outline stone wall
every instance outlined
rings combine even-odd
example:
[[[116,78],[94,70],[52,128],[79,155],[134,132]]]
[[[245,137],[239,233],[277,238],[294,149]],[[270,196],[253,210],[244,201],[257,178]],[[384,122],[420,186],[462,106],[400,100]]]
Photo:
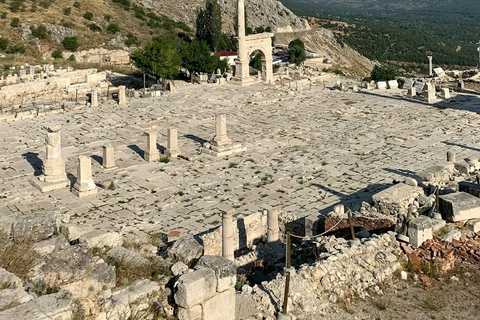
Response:
[[[181,320],[194,320],[198,319],[207,320],[235,320],[235,305],[236,293],[234,287],[236,280],[236,268],[234,263],[221,257],[213,256],[203,256],[198,263],[195,271],[186,273],[180,277],[175,285],[176,289],[174,299],[177,306],[177,318]]]
[[[379,284],[392,277],[395,271],[401,268],[400,260],[401,250],[393,232],[389,232],[380,236],[375,235],[369,239],[363,239],[361,245],[350,247],[345,239],[332,237],[322,237],[315,240],[317,253],[320,260],[311,265],[303,265],[292,275],[290,285],[290,296],[288,309],[299,318],[320,314],[322,303],[325,299],[334,302],[341,298],[356,296],[365,297],[369,291],[382,294]],[[266,313],[273,315],[275,311],[274,303],[278,306],[282,306],[283,301],[285,277],[279,274],[276,279],[269,282],[262,282],[262,288],[254,286],[253,291],[254,297],[264,308]]]
[[[130,55],[127,51],[121,50],[109,50],[101,48],[95,49],[85,50],[73,53],[75,57],[75,61],[78,63],[92,64],[107,65],[130,65]],[[64,57],[68,57],[72,53],[68,52],[64,52]]]

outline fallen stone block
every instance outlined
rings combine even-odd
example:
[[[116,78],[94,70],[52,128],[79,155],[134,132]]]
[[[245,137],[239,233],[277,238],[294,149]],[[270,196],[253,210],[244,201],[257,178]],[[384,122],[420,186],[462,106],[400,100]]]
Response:
[[[15,275],[0,267],[0,288],[9,289],[23,288],[23,284],[22,280]]]
[[[440,211],[445,219],[449,221],[454,222],[472,219],[480,218],[480,198],[474,196],[468,193],[462,192],[456,192],[458,193],[453,193],[439,196]]]
[[[203,320],[235,320],[235,297],[236,299],[235,289],[231,288],[221,293],[216,295],[208,300],[202,303],[204,317]]]
[[[184,274],[188,272],[189,268],[187,265],[180,261],[172,265],[171,270],[173,275],[176,276]]]
[[[237,269],[235,263],[224,258],[220,256],[202,256],[196,266],[197,270],[201,268],[210,268],[214,270],[217,281],[217,292],[222,292],[226,290],[234,287],[236,282]]]
[[[94,231],[92,228],[88,227],[82,227],[75,225],[65,225],[60,228],[62,235],[63,233],[70,243],[72,241],[77,240],[84,234]]]
[[[181,261],[188,265],[192,261],[196,259],[200,258],[203,252],[203,247],[191,236],[185,236],[176,241],[171,248],[170,247],[167,251],[168,256],[178,261]]]
[[[27,302],[33,299],[33,297],[26,292],[23,288],[19,288],[15,289],[8,289],[0,290],[0,310],[6,310]]]
[[[46,265],[45,269],[44,282],[52,287],[62,285],[81,280],[86,276],[93,261],[93,257],[92,250],[88,247],[81,245],[71,246],[63,250],[50,254],[45,257],[45,261]]]
[[[107,256],[112,259],[118,263],[122,264],[129,265],[136,268],[145,268],[150,266],[153,264],[149,260],[143,257],[139,254],[133,251],[127,249],[123,247],[115,247],[107,252]]]
[[[80,244],[81,242],[92,248],[96,247],[97,248],[101,248],[106,247],[113,248],[122,246],[123,242],[123,238],[121,234],[117,232],[110,232],[99,230],[95,230],[97,231],[92,231],[84,234],[79,237]]]
[[[405,214],[408,207],[418,196],[423,195],[423,189],[419,187],[405,184],[403,183],[399,183],[395,185],[372,196],[372,199],[376,208],[382,213],[388,215],[392,215]]]
[[[181,276],[176,284],[177,290],[174,296],[176,304],[184,308],[190,308],[216,295],[217,281],[214,270],[208,268],[204,268],[188,273]]]
[[[410,245],[417,247],[421,246],[424,241],[431,239],[433,239],[432,225],[431,218],[424,216],[420,216],[409,221],[408,226],[408,233],[409,241]]]
[[[468,193],[477,197],[480,197],[480,185],[478,184],[468,182],[464,181],[462,181],[458,183],[458,191],[460,192],[464,192]]]
[[[60,235],[60,236],[39,242],[34,245],[33,249],[41,256],[45,256],[49,254],[63,250],[69,247],[70,245],[64,235]]]
[[[46,295],[33,299],[28,302],[13,308],[8,309],[5,311],[0,312],[0,320],[28,319],[37,320],[72,320],[72,315],[71,300],[69,295],[61,292],[53,294]]]
[[[195,320],[202,319],[202,307],[201,305],[197,305],[191,308],[186,308],[178,307],[177,312],[177,316],[179,320]]]
[[[458,240],[460,240],[461,236],[461,232],[457,229],[453,229],[449,231],[444,233],[440,233],[436,238],[439,240],[446,242],[452,242],[453,239]]]
[[[469,221],[468,222],[466,225],[467,228],[472,231],[476,233],[479,233],[480,231],[480,219],[477,219]]]
[[[56,212],[42,212],[40,213],[34,213],[17,218],[12,224],[11,238],[15,241],[39,241],[44,240],[58,233],[60,222]]]
[[[422,180],[436,186],[440,184],[444,184],[450,181],[450,177],[453,175],[454,169],[454,164],[446,161],[442,161],[436,165],[428,168],[425,170],[418,173],[417,175],[422,178]]]

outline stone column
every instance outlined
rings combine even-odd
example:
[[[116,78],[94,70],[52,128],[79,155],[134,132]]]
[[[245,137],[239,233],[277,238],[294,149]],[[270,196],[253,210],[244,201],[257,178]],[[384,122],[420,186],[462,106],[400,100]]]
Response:
[[[268,210],[267,215],[267,243],[270,243],[275,242],[279,240],[279,230],[278,215],[279,215],[278,211],[274,210]]]
[[[71,192],[80,197],[82,197],[97,194],[97,189],[92,177],[92,171],[91,158],[82,154],[79,158],[79,162],[77,170],[77,180]]]
[[[114,151],[114,147],[110,144],[108,144],[103,146],[103,167],[107,169],[114,168],[115,166]]]
[[[431,56],[427,56],[427,57],[429,61],[429,76],[432,76],[433,74],[433,66],[432,61],[433,57]]]
[[[178,129],[174,128],[171,128],[167,129],[167,137],[168,139],[167,144],[167,148],[165,151],[165,155],[166,155],[170,157],[178,157],[181,153],[181,151],[178,146]]]
[[[450,99],[451,97],[450,93],[449,88],[442,88],[444,99]]]
[[[34,66],[30,66],[29,69],[29,73],[32,77],[35,73],[35,67]]]
[[[124,86],[119,86],[118,95],[118,104],[120,105],[124,105],[126,102],[126,87]]]
[[[93,88],[91,94],[91,107],[97,107],[98,105],[98,90],[97,88]]]
[[[215,116],[216,128],[216,134],[212,142],[213,145],[218,146],[230,145],[232,143],[230,138],[229,140],[227,135],[226,122],[226,115],[224,114],[218,114]]]
[[[414,87],[412,87],[408,89],[408,94],[410,98],[412,98],[416,97],[416,88]]]
[[[144,158],[149,162],[154,162],[159,161],[160,157],[160,155],[157,146],[157,132],[153,130],[150,130],[145,133],[147,136],[147,149],[144,154]]]
[[[46,160],[43,165],[42,169],[43,173],[42,181],[48,183],[53,183],[62,182],[66,181],[65,163],[61,156],[61,143],[60,126],[53,126],[47,128],[47,132],[46,141],[47,145],[46,152]]]
[[[455,163],[456,161],[456,157],[455,153],[449,151],[448,153],[447,151],[447,161],[450,162]]]
[[[244,0],[238,0],[238,59],[236,63],[235,78],[240,80],[249,77],[249,58],[246,46],[245,23],[245,5]]]
[[[233,224],[233,220],[232,213],[233,215],[233,210],[229,211],[223,211],[222,214],[222,256],[228,260],[234,261],[234,254],[233,237],[234,231]]]

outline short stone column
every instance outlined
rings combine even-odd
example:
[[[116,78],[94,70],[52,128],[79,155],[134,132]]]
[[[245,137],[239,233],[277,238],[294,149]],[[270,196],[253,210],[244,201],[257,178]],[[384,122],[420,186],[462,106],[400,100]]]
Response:
[[[429,76],[432,76],[433,74],[433,62],[432,64],[433,57],[431,56],[427,56],[427,57],[429,61]]]
[[[462,91],[465,87],[465,84],[463,80],[459,80],[458,84],[458,88],[462,89]]]
[[[415,98],[416,96],[416,88],[414,87],[412,87],[408,89],[408,96],[411,98]]]
[[[149,162],[154,162],[159,161],[160,157],[160,155],[157,146],[157,132],[153,130],[152,130],[145,132],[145,133],[147,137],[147,148],[144,154],[144,158]]]
[[[174,128],[170,128],[168,129],[167,130],[167,148],[165,151],[165,155],[169,156],[170,157],[177,157],[181,154],[181,150],[178,146],[178,129]]]
[[[60,126],[51,126],[47,128],[46,142],[47,146],[46,151],[46,159],[43,163],[42,170],[42,175],[38,177],[38,180],[34,179],[29,182],[40,191],[45,192],[70,186],[66,176],[65,163],[61,156],[61,141]]]
[[[118,104],[120,105],[124,105],[126,102],[126,87],[124,86],[119,86],[118,89]]]
[[[72,192],[79,197],[83,197],[96,194],[97,193],[97,189],[92,177],[92,171],[91,158],[82,154],[79,158],[79,162],[77,170],[77,180],[73,187]]]
[[[227,135],[226,122],[226,115],[224,114],[217,114],[215,118],[216,126],[216,134],[212,141],[212,144],[216,146],[230,145],[232,143],[231,139],[229,139]]]
[[[275,242],[279,240],[279,226],[278,217],[279,215],[278,211],[274,210],[268,210],[267,215],[267,243],[270,243]]]
[[[93,88],[91,94],[91,107],[97,107],[98,105],[98,90],[97,88]]]
[[[443,95],[444,99],[450,99],[451,97],[449,88],[442,88]]]
[[[103,146],[103,167],[107,169],[110,169],[115,167],[114,148],[111,144],[108,144]]]
[[[234,232],[233,223],[233,210],[228,211],[223,211],[222,214],[222,256],[230,261],[234,261],[234,255],[233,236]]]
[[[449,151],[448,153],[447,151],[447,161],[450,162],[455,163],[456,161],[456,157],[455,153]]]

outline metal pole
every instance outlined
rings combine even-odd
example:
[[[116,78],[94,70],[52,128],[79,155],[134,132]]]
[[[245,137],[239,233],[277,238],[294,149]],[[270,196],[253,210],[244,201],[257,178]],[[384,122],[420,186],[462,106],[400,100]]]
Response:
[[[284,300],[282,312],[285,315],[287,315],[288,298],[289,294],[290,277],[291,259],[291,242],[290,233],[287,233],[286,254],[286,280],[285,287]]]
[[[146,91],[146,77],[144,73],[143,75],[143,79],[144,89],[144,94]]]

